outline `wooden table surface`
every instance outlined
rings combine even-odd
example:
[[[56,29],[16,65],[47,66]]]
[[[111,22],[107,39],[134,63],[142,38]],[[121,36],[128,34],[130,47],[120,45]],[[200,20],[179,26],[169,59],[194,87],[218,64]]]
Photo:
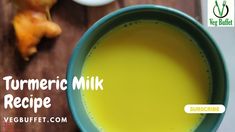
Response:
[[[0,79],[1,77],[0,86],[0,118],[1,116],[0,125],[0,131],[5,132],[17,131],[18,132],[39,132],[46,131],[55,132],[79,131],[72,118],[68,106],[66,98],[66,92],[54,90],[50,91],[30,91],[26,90],[20,91],[5,91],[5,84],[2,79],[5,76],[10,75],[14,77],[14,79],[55,79],[57,75],[61,78],[65,78],[67,64],[73,49],[76,43],[87,29],[96,21],[105,15],[111,12],[124,7],[137,4],[154,4],[172,7],[180,10],[190,15],[200,21],[200,5],[199,0],[118,0],[108,5],[99,7],[88,7],[77,4],[70,0],[58,0],[58,2],[52,9],[52,19],[62,27],[63,32],[57,39],[43,39],[38,46],[38,53],[31,57],[30,62],[25,62],[20,56],[16,48],[16,41],[11,21],[13,16],[13,7],[9,0],[0,0]],[[3,96],[8,93],[10,93],[15,96],[23,97],[32,94],[39,97],[44,97],[49,96],[52,100],[52,107],[48,109],[40,109],[38,113],[34,114],[32,110],[26,109],[9,109],[5,110],[3,107]],[[7,116],[65,116],[69,118],[67,123],[24,123],[23,124],[17,123],[4,123],[3,117]]]

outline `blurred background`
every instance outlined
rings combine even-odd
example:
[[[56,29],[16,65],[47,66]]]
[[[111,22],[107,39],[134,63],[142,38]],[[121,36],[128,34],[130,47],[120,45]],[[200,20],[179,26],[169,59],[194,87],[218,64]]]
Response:
[[[77,4],[71,0],[58,0],[57,4],[52,8],[51,13],[52,19],[61,26],[63,31],[61,35],[54,39],[49,39],[43,38],[38,46],[38,53],[32,56],[29,61],[24,61],[16,48],[16,40],[12,24],[12,20],[15,13],[14,6],[10,0],[0,0],[0,78],[9,75],[13,76],[14,79],[55,79],[57,75],[61,78],[66,78],[66,69],[69,58],[76,43],[87,29],[95,22],[105,15],[111,12],[124,7],[137,4],[154,4],[172,7],[180,10],[191,16],[201,23],[205,24],[205,28],[207,28],[207,0],[126,0],[117,0],[107,5],[98,7],[89,7]],[[26,90],[20,91],[5,91],[5,84],[1,78],[0,83],[0,131],[5,132],[11,132],[15,131],[20,132],[27,132],[36,131],[34,132],[49,131],[66,132],[79,131],[72,118],[68,106],[66,98],[66,93],[63,91],[51,90],[53,91],[30,91]],[[22,97],[27,96],[31,93],[39,97],[44,97],[49,96],[52,100],[52,107],[48,109],[42,109],[35,115],[33,111],[25,109],[12,109],[4,110],[3,105],[3,96],[8,93],[10,93],[16,96]],[[226,59],[231,78],[235,79],[235,58],[234,60],[235,52],[235,28],[208,28],[208,29],[218,42]],[[54,116],[65,116],[69,119],[67,123],[22,123],[24,124],[16,123],[4,123],[3,118],[5,116],[45,116],[49,117]],[[230,102],[235,100],[235,90],[231,88],[230,93],[231,95],[229,108],[221,126],[219,131],[224,132],[230,132],[235,131],[235,128],[232,128],[232,123],[234,122],[235,116],[231,111],[235,111],[235,101],[231,104]],[[235,87],[235,83],[230,80],[231,86]],[[228,34],[225,39],[223,34]]]

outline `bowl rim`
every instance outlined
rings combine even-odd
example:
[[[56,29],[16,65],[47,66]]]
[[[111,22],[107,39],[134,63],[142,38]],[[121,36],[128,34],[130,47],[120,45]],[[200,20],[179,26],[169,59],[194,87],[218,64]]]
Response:
[[[107,15],[103,17],[96,22],[84,33],[80,39],[76,44],[71,56],[68,64],[67,69],[66,77],[68,82],[67,85],[66,96],[67,94],[67,100],[71,114],[76,124],[82,131],[86,131],[86,129],[82,126],[78,116],[77,117],[76,110],[77,108],[73,105],[75,102],[72,98],[72,92],[73,92],[72,88],[69,83],[70,83],[73,77],[74,69],[74,64],[76,61],[77,56],[79,52],[79,51],[84,44],[85,41],[88,40],[90,35],[101,25],[105,23],[109,20],[117,16],[130,11],[142,10],[149,9],[156,10],[160,10],[173,13],[173,14],[184,18],[188,20],[193,24],[194,24],[196,28],[200,30],[212,43],[223,65],[224,74],[225,82],[224,104],[225,108],[228,106],[229,92],[229,82],[228,77],[227,66],[223,55],[220,51],[218,45],[215,40],[211,37],[210,33],[197,21],[193,18],[185,13],[176,9],[170,7],[158,5],[148,4],[141,4],[139,5],[134,5],[126,7],[110,13]],[[226,112],[226,110],[216,121],[212,131],[216,131],[221,123],[223,119]]]

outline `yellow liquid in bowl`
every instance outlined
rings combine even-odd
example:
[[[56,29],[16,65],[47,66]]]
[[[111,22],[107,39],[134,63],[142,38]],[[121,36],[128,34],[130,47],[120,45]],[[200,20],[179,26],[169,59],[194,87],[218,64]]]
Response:
[[[186,104],[201,104],[208,103],[210,92],[211,75],[209,67],[204,55],[191,38],[185,33],[179,29],[169,24],[157,21],[136,21],[122,25],[105,34],[96,44],[87,57],[82,72],[82,76],[93,76],[97,75],[104,80],[103,85],[104,91],[82,91],[82,100],[91,119],[100,131],[111,132],[184,132],[193,131],[201,121],[203,116],[199,114],[188,114],[183,111]]]

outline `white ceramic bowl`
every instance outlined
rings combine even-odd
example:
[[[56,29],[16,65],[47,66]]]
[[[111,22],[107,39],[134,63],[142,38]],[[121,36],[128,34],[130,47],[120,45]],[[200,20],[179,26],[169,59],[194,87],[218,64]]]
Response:
[[[72,0],[80,4],[87,6],[100,6],[105,5],[114,1],[115,0]]]

